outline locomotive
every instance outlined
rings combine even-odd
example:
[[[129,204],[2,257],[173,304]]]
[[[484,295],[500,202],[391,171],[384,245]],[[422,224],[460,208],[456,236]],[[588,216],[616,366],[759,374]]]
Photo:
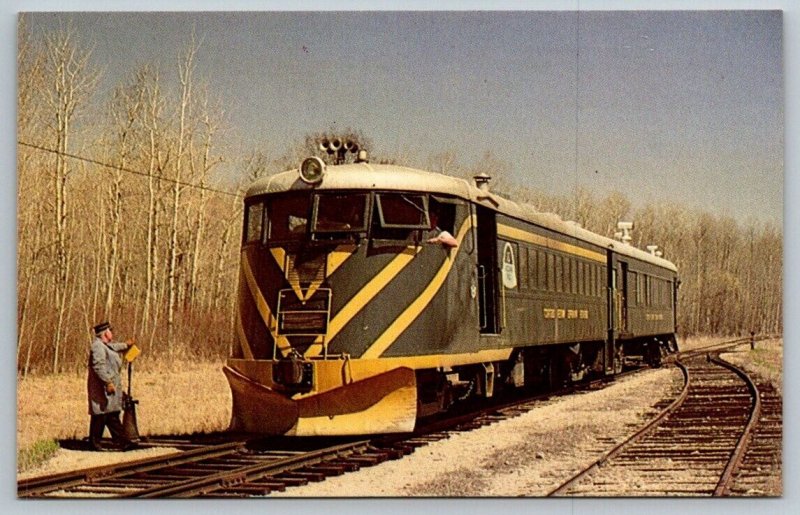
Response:
[[[556,385],[590,376],[619,374],[626,360],[637,358],[658,364],[660,356],[676,349],[677,267],[665,259],[492,193],[485,175],[476,176],[475,182],[407,167],[369,163],[363,156],[354,163],[328,166],[316,156],[306,159],[299,168],[257,180],[246,193],[238,291],[237,341],[224,368],[233,396],[231,430],[277,435],[345,435],[410,432],[420,418],[447,410],[453,403],[472,397],[490,397],[502,390]]]

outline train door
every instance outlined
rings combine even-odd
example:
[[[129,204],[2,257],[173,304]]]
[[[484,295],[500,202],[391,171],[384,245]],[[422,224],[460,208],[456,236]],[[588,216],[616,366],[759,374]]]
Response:
[[[477,235],[478,257],[477,271],[480,333],[485,334],[495,334],[499,332],[498,313],[498,287],[499,269],[497,261],[497,237],[496,214],[493,210],[479,206],[477,206]]]
[[[678,292],[680,285],[680,281],[677,277],[673,277],[672,286],[672,304],[671,306],[673,318],[673,332],[677,333],[678,329],[677,307],[678,301]]]
[[[628,318],[629,278],[628,263],[624,262],[620,262],[621,268],[621,278],[622,282],[619,294],[620,312],[620,318],[619,331],[624,334],[628,332]]]
[[[607,337],[605,342],[604,357],[604,366],[606,374],[614,374],[614,361],[616,341],[617,315],[616,303],[617,281],[616,259],[612,250],[607,249],[607,262],[605,283],[606,285],[607,325]]]

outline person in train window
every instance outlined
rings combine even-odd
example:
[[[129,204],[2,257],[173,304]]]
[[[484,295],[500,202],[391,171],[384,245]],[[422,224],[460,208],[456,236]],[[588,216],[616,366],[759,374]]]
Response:
[[[99,451],[103,449],[100,443],[105,427],[109,428],[114,444],[121,450],[128,450],[133,448],[137,445],[126,438],[120,418],[123,402],[123,393],[120,374],[123,363],[123,357],[122,353],[131,347],[133,343],[122,343],[114,342],[112,328],[108,322],[103,322],[94,327],[95,336],[92,342],[89,355],[87,387],[89,404],[90,425],[89,434],[89,444],[92,450]]]
[[[440,244],[446,249],[458,247],[458,242],[451,233],[446,230],[441,229],[439,226],[439,216],[438,205],[432,204],[429,213],[431,225],[431,231],[430,233],[431,237],[427,239],[427,243]]]

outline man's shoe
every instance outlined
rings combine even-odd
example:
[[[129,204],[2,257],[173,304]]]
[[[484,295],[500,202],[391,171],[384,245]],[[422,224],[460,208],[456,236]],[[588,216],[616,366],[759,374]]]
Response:
[[[122,445],[121,448],[122,451],[125,452],[137,449],[140,447],[136,442],[127,442]]]

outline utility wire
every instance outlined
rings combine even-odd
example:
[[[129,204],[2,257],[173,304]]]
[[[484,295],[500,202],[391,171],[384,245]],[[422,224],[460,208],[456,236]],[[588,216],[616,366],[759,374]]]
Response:
[[[60,151],[42,146],[21,141],[16,142],[20,145],[48,152],[86,162],[121,171],[129,173],[172,183],[184,186],[236,197],[242,197],[242,195],[234,192],[216,189],[187,182],[168,178],[116,165],[109,164],[98,160]]]

